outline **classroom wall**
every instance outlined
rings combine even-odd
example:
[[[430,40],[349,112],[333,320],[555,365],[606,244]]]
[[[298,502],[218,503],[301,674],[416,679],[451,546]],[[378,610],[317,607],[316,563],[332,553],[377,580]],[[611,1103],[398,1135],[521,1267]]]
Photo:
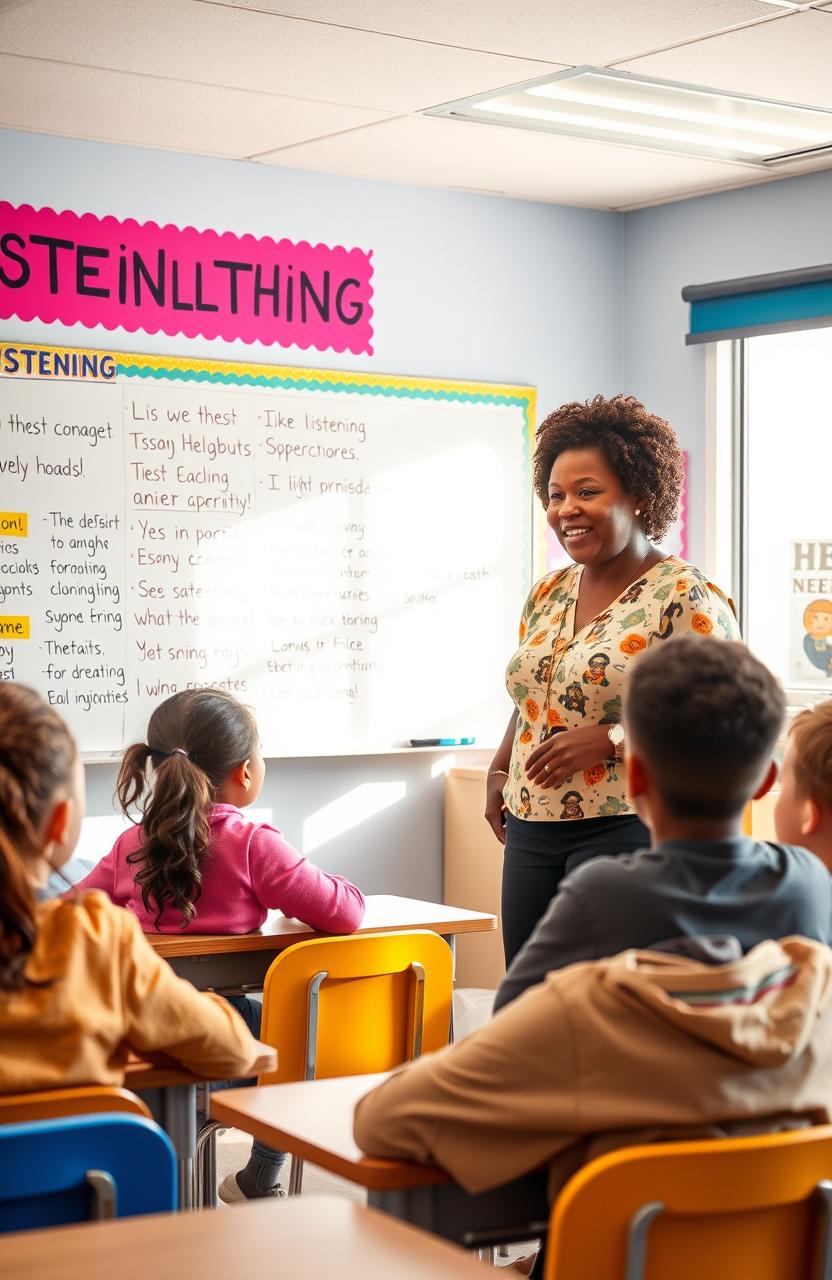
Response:
[[[611,214],[460,193],[358,181],[259,165],[0,131],[0,165],[5,200],[99,214],[361,246],[374,252],[375,351],[371,358],[185,339],[0,320],[0,338],[270,362],[537,385],[541,410],[601,391],[609,394],[621,388],[619,300],[623,220]],[[355,824],[311,852],[320,865],[356,878],[368,892],[396,892],[433,899],[441,898],[442,782],[435,755],[396,756],[271,762],[261,800],[290,838],[302,847],[304,819],[333,804],[336,822]],[[115,767],[88,766],[89,813],[110,813]],[[420,520],[431,518],[430,494],[417,495],[406,517],[416,537]],[[492,696],[509,706],[500,671],[495,671]],[[460,501],[476,501],[460,475]],[[385,805],[361,822],[357,815]]]
[[[832,260],[832,173],[827,172],[684,201],[628,214],[622,218],[622,286],[619,303],[622,385],[672,422],[690,456],[689,555],[693,561],[702,561],[704,549],[705,346],[684,346],[689,309],[680,296],[684,285],[823,264]]]
[[[688,313],[680,292],[685,284],[828,262],[832,174],[822,173],[620,215],[367,181],[0,130],[0,163],[6,200],[60,208],[360,246],[374,250],[375,351],[371,358],[261,347],[0,320],[0,337],[270,362],[536,384],[541,412],[566,400],[624,389],[673,422],[690,457],[689,551],[696,561],[704,552],[703,516],[705,392],[704,347],[684,347]],[[293,841],[303,845],[304,820],[334,804],[334,825],[354,824],[311,852],[322,865],[357,878],[371,892],[399,892],[434,898],[441,895],[442,783],[435,754],[272,762],[261,800]],[[109,814],[116,769],[98,764],[88,768],[90,814]],[[494,672],[493,697],[503,699],[502,672]],[[429,519],[430,497],[408,516]]]

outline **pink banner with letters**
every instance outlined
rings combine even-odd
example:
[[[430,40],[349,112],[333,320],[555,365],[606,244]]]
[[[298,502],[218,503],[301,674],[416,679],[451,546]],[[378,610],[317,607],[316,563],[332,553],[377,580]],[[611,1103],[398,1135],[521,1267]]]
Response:
[[[372,254],[363,250],[167,225],[22,206],[0,201],[0,317],[158,333],[245,341],[245,342],[372,354]]]

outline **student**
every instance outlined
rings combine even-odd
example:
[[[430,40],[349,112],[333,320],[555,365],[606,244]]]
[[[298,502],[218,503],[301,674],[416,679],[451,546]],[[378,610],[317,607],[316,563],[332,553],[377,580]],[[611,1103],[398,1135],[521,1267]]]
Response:
[[[238,934],[262,927],[269,909],[277,909],[317,929],[338,933],[352,933],[362,922],[365,904],[361,891],[342,876],[327,874],[306,860],[268,823],[247,821],[241,810],[257,800],[266,773],[253,714],[227,693],[212,689],[180,691],[159,705],[148,720],[148,742],[132,744],[124,753],[117,783],[117,795],[126,816],[143,804],[142,822],[121,835],[112,849],[76,887],[103,889],[115,903],[134,913],[146,931]]]
[[[205,1078],[249,1074],[257,1059],[260,1047],[228,1004],[219,997],[200,993],[174,973],[145,940],[134,917],[114,907],[103,893],[91,893],[62,899],[40,900],[48,875],[65,864],[75,847],[84,810],[84,774],[76,746],[62,719],[33,691],[16,683],[0,683],[0,1093],[89,1084],[121,1085],[129,1050],[139,1053],[163,1052]]]
[[[832,940],[832,881],[820,863],[803,849],[754,840],[741,834],[743,812],[749,800],[767,793],[776,775],[773,752],[785,711],[783,694],[770,672],[741,644],[724,645],[710,638],[679,637],[647,651],[633,665],[625,701],[628,792],[652,836],[652,848],[622,857],[593,859],[569,875],[530,938],[509,969],[496,995],[497,1011],[553,970],[580,961],[610,956],[631,947],[644,948],[679,935],[721,934],[736,937],[745,952],[763,940],[797,934],[829,944]]]
[[[818,857],[832,871],[832,701],[826,701],[813,709],[801,712],[793,721],[781,772],[780,792],[774,811],[775,828],[779,839],[801,844]]]
[[[352,933],[363,920],[365,904],[360,890],[343,877],[326,873],[305,860],[271,824],[247,821],[240,809],[256,801],[266,773],[253,714],[228,694],[212,688],[179,692],[162,703],[149,718],[147,743],[135,743],[124,753],[117,784],[117,796],[126,815],[143,801],[142,822],[119,837],[111,851],[77,887],[103,889],[114,902],[133,912],[144,929],[166,932],[245,933],[262,927],[269,909],[277,909],[317,929],[338,933]],[[227,1202],[278,1194],[278,1177],[286,1156],[255,1141],[247,1168],[224,1179],[218,1193]],[[230,998],[255,1035],[260,1033],[261,1003],[243,996]]]
[[[549,1200],[582,1165],[612,1149],[653,1141],[738,1136],[832,1121],[832,951],[816,942],[794,937],[761,943],[743,956],[736,939],[684,939],[684,946],[702,958],[633,949],[610,959],[578,964],[553,973],[458,1044],[415,1060],[358,1101],[353,1132],[360,1149],[372,1156],[436,1162],[470,1193],[484,1192],[549,1164]]]
[[[773,677],[742,645],[681,638],[646,652],[632,670],[624,710],[629,792],[654,836],[653,852],[588,862],[563,882],[562,943],[554,927],[539,979],[488,1024],[461,1042],[408,1065],[358,1102],[354,1125],[356,1142],[371,1156],[436,1161],[471,1193],[487,1190],[549,1163],[551,1197],[582,1164],[613,1148],[660,1139],[730,1136],[830,1121],[832,1117],[832,953],[829,949],[832,880],[819,861],[801,849],[757,843],[739,836],[743,806],[772,779],[771,754],[783,715],[783,697]],[[599,960],[629,936],[637,949]],[[588,962],[562,966],[579,951]]]

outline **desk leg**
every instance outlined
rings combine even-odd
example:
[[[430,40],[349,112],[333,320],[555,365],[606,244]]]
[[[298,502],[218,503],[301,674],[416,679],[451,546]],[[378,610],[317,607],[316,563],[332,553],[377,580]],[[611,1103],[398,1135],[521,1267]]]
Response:
[[[546,1176],[540,1172],[477,1195],[470,1195],[454,1183],[392,1191],[368,1191],[368,1203],[372,1206],[466,1248],[480,1248],[534,1238],[543,1235],[547,1228],[549,1211],[546,1194]]]
[[[191,1210],[194,1206],[193,1186],[194,1182],[194,1160],[196,1141],[196,1083],[143,1091],[139,1094],[148,1105],[154,1118],[169,1136],[175,1150],[177,1162],[178,1194],[180,1211]]]
[[[456,944],[455,939],[456,935],[453,934],[449,935],[441,935],[451,950],[453,965],[452,975],[455,980]]]
[[[452,959],[452,983],[455,983],[456,963],[456,950],[455,935],[441,935],[450,948]],[[453,1043],[454,1039],[454,1027],[453,1002],[451,1008],[449,1035],[449,1043]]]

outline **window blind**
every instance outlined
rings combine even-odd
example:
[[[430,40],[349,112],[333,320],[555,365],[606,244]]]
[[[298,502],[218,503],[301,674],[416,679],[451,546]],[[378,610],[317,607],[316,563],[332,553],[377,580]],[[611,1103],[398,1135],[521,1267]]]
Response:
[[[685,343],[691,344],[832,325],[832,264],[684,287],[682,298],[690,304],[690,327]]]

